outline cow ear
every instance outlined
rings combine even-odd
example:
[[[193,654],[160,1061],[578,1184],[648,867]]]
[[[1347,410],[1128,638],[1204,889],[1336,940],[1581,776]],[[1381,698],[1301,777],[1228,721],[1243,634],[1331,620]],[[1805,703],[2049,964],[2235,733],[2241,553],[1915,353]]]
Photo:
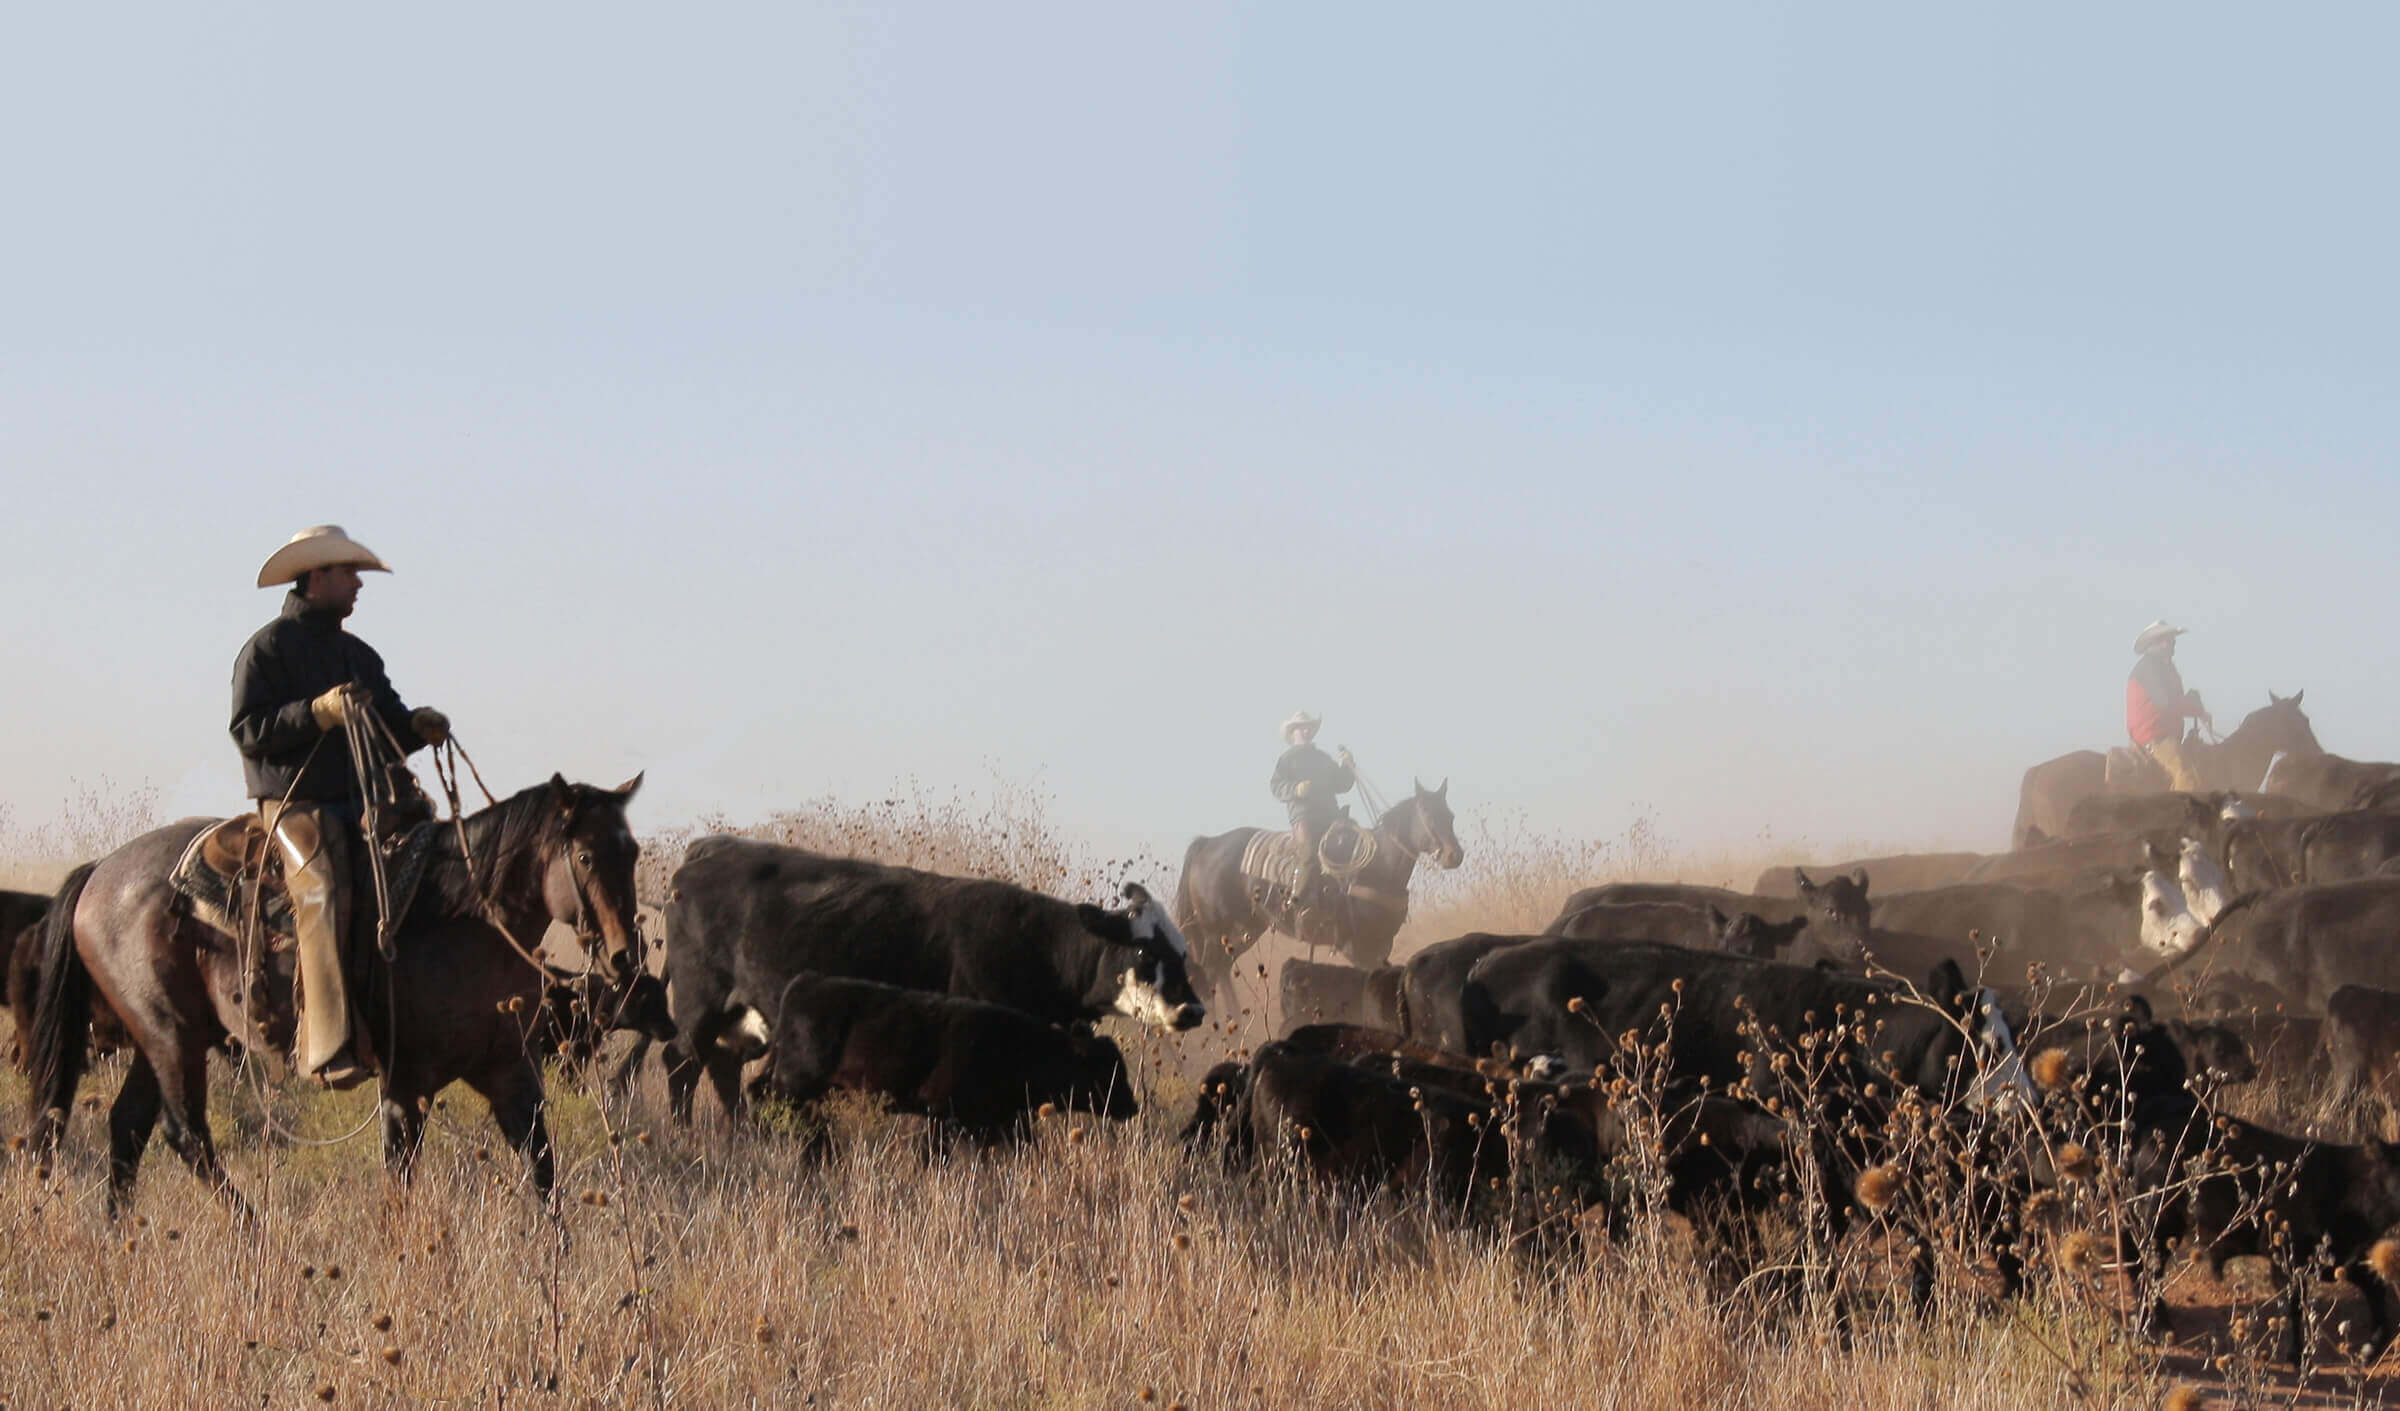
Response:
[[[1851,879],[1856,888],[1863,893],[1869,888],[1869,878],[1866,870],[1863,866],[1854,868]]]
[[[1151,895],[1140,883],[1129,881],[1123,885],[1121,896],[1129,903],[1131,909],[1139,910],[1154,901]]]
[[[1722,933],[1730,923],[1730,918],[1712,902],[1706,907],[1712,928],[1715,932]]]
[[[1962,970],[1954,958],[1945,958],[1933,969],[1928,979],[1928,991],[1937,1001],[1947,1006],[1952,1006],[1967,993],[1967,984]]]
[[[1803,895],[1812,894],[1816,888],[1803,868],[1795,866],[1793,870],[1796,886]]]
[[[2137,994],[2126,996],[2123,1008],[2124,1016],[2135,1023],[2146,1027],[2155,1023],[2154,1011],[2146,998]]]
[[[1088,903],[1079,903],[1076,907],[1076,913],[1079,921],[1086,929],[1103,934],[1107,928],[1110,915],[1104,908]]]

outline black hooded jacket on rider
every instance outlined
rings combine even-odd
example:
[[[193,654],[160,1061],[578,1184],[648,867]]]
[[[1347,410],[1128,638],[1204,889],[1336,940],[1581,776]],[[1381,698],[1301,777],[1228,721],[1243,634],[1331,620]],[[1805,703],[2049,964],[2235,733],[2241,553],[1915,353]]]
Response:
[[[279,616],[252,636],[238,655],[233,674],[231,731],[242,756],[248,795],[258,799],[340,804],[356,799],[357,789],[346,741],[317,726],[310,703],[321,694],[347,684],[360,687],[394,737],[411,753],[426,743],[411,723],[411,713],[387,678],[382,658],[372,647],[343,627],[340,612],[311,605],[296,588],[285,596]]]

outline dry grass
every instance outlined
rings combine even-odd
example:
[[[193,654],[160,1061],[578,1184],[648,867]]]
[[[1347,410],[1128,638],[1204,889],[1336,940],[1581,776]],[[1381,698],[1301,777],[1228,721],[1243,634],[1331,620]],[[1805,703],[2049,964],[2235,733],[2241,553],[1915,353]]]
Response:
[[[1954,1269],[1929,1323],[1901,1316],[1881,1292],[1871,1251],[1850,1270],[1870,1295],[1845,1339],[1823,1308],[1795,1308],[1703,1271],[1663,1222],[1645,1222],[1621,1245],[1592,1236],[1533,1249],[1400,1196],[1357,1201],[1185,1159],[1174,1132],[1190,1101],[1179,1071],[1220,1056],[1235,1039],[1198,1035],[1133,1044],[1149,1106],[1137,1122],[1076,1137],[1056,1118],[1016,1150],[925,1158],[913,1122],[847,1111],[833,1157],[815,1165],[771,1130],[669,1129],[655,1074],[615,1109],[563,1083],[552,1094],[564,1197],[554,1220],[536,1207],[476,1098],[453,1089],[412,1186],[386,1183],[368,1137],[329,1147],[286,1142],[266,1117],[318,1140],[349,1131],[369,1112],[367,1094],[301,1095],[219,1078],[212,1118],[236,1181],[265,1215],[256,1231],[238,1229],[156,1144],[129,1220],[104,1219],[102,1122],[83,1110],[48,1181],[19,1166],[0,1185],[0,1396],[10,1406],[347,1405],[1221,1407],[1673,1407],[2014,1408],[2158,1404],[2166,1389],[2153,1355],[2121,1338],[2113,1315],[2075,1282],[1999,1313]],[[1047,797],[1019,789],[982,800],[912,791],[862,807],[822,800],[744,832],[1097,897],[1128,875],[1165,885],[1171,866],[1091,857],[1050,822]],[[1680,863],[1651,828],[1589,846],[1470,819],[1467,869],[1431,880],[1410,934],[1417,943],[1465,929],[1537,929],[1572,886],[1637,874],[1741,882],[1764,858]],[[655,886],[689,836],[658,840],[646,865]],[[24,1091],[12,1075],[0,1087],[12,1128]],[[121,1067],[110,1061],[84,1091],[112,1093]]]

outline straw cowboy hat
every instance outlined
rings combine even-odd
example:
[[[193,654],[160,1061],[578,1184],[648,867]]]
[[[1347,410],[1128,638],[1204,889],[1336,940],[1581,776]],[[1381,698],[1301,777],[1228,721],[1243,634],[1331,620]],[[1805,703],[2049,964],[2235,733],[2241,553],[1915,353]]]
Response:
[[[1297,711],[1281,725],[1281,737],[1288,739],[1295,730],[1303,728],[1316,728],[1321,726],[1321,717],[1303,710]]]
[[[2184,634],[2186,630],[2171,626],[2162,620],[2158,620],[2143,629],[2136,639],[2134,649],[2137,654],[2145,653],[2158,644],[2171,641]]]
[[[351,539],[339,525],[319,525],[300,531],[270,556],[259,572],[257,586],[263,588],[294,582],[310,570],[345,565],[369,571],[391,572],[390,568],[373,551]]]

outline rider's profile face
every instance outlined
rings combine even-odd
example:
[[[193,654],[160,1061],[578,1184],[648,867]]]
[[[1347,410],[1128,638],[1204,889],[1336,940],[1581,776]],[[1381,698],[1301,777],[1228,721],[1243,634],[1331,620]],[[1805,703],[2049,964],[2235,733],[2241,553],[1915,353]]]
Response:
[[[349,565],[338,565],[313,571],[310,576],[306,596],[311,605],[336,609],[345,618],[352,610],[362,583],[356,567]]]
[[[1298,726],[1291,732],[1295,744],[1303,745],[1312,744],[1318,733],[1318,727],[1312,726]]]

